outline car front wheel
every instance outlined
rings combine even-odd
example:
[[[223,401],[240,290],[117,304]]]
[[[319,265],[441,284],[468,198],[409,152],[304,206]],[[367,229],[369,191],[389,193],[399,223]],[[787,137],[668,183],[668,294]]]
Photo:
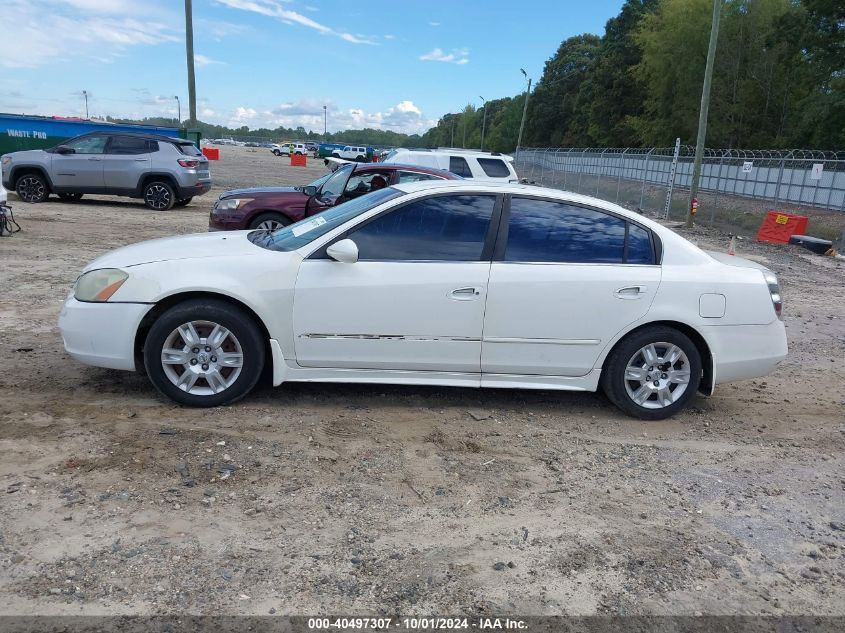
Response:
[[[694,343],[680,331],[667,327],[650,327],[635,332],[624,339],[612,350],[606,361],[601,383],[608,398],[619,408],[630,415],[647,420],[658,420],[667,418],[683,408],[697,390],[701,379],[702,365],[700,354]]]
[[[169,183],[162,181],[154,181],[149,183],[144,187],[143,194],[143,198],[146,206],[151,210],[162,211],[168,210],[173,207],[174,203],[176,202],[173,188]]]
[[[265,349],[260,330],[250,316],[238,308],[222,301],[211,299],[196,299],[179,304],[165,311],[151,327],[144,346],[144,363],[151,382],[164,395],[181,404],[200,407],[220,406],[239,400],[251,391],[260,377],[265,362]]]
[[[33,203],[39,203],[45,201],[49,195],[49,189],[44,179],[41,175],[34,173],[30,173],[22,176],[17,180],[15,190],[18,195],[24,202]]]

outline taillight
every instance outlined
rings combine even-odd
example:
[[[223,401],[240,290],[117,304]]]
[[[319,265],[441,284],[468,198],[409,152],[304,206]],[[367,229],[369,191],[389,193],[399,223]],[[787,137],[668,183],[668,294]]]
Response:
[[[195,168],[199,166],[200,160],[194,159],[182,158],[184,159],[178,159],[178,163],[183,167],[188,168]]]
[[[782,319],[783,300],[777,276],[770,271],[764,271],[764,277],[768,286],[775,312],[778,318]]]

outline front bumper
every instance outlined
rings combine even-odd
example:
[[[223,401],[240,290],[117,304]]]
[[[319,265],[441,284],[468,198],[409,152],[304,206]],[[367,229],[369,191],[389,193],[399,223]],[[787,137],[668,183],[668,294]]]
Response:
[[[784,323],[778,319],[766,325],[718,326],[708,326],[701,329],[702,333],[709,344],[713,360],[714,384],[765,376],[771,373],[781,361],[786,358],[788,351],[787,339]]]
[[[66,301],[60,313],[59,326],[66,351],[75,359],[85,364],[101,367],[135,371],[134,347],[135,337],[139,326],[145,314],[152,308],[152,304],[102,302],[98,303],[81,302],[70,296]]]

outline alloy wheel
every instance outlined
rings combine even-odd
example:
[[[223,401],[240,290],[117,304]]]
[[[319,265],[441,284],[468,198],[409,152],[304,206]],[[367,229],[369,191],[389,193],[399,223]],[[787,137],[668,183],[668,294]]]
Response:
[[[662,409],[676,402],[686,390],[690,380],[690,362],[683,350],[675,344],[664,342],[655,342],[642,347],[630,358],[625,368],[624,383],[628,395],[635,404],[648,409]]]
[[[148,187],[145,193],[145,201],[150,208],[160,210],[168,208],[170,204],[171,193],[167,188],[162,185],[156,184]]]
[[[274,231],[285,226],[283,223],[277,220],[268,219],[259,223],[256,228],[260,230]]]
[[[26,202],[41,202],[46,196],[45,184],[38,178],[33,176],[25,176],[18,182],[16,191],[21,198]]]
[[[173,330],[164,342],[161,352],[161,364],[166,376],[174,386],[192,395],[207,396],[221,393],[233,385],[240,375],[243,367],[244,359],[243,349],[237,337],[229,330],[216,322],[201,320],[184,323]]]

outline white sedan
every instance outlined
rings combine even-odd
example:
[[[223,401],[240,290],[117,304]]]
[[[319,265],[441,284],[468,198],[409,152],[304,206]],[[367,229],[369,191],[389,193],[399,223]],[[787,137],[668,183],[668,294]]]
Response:
[[[612,203],[576,194],[528,186],[458,181],[426,181],[399,185],[374,192],[279,230],[196,234],[138,243],[109,253],[87,265],[62,309],[59,324],[67,351],[82,363],[126,370],[144,369],[157,390],[181,404],[212,407],[233,402],[250,393],[267,365],[274,385],[289,381],[376,383],[596,391],[600,385],[611,401],[629,415],[658,420],[679,411],[698,390],[710,395],[716,384],[766,375],[788,354],[778,281],[772,272],[742,258],[705,253],[669,229]]]

